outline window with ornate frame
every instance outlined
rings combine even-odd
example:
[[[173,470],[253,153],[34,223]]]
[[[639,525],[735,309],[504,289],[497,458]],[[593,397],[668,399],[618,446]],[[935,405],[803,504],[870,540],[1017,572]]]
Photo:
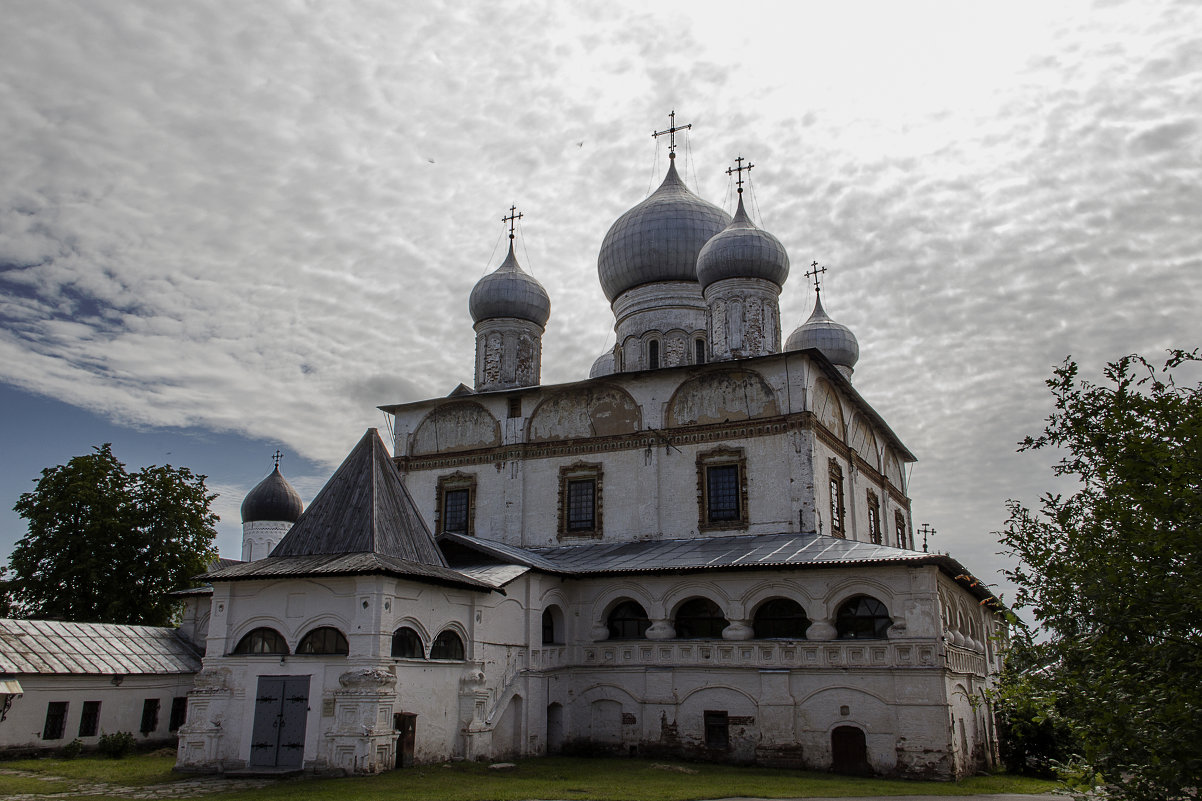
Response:
[[[465,650],[463,640],[455,631],[449,629],[441,632],[435,639],[431,647],[430,660],[456,660],[461,661],[465,659]]]
[[[831,535],[842,538],[846,537],[845,522],[844,483],[843,472],[840,465],[835,459],[831,458],[828,462],[828,476],[829,482]]]
[[[440,476],[437,483],[435,515],[435,525],[436,533],[456,533],[475,536],[474,524],[476,492],[476,475],[458,472]]]
[[[871,542],[875,544],[882,544],[882,531],[880,521],[880,504],[878,496],[872,491],[868,489],[867,494],[867,515],[868,529]]]
[[[902,548],[913,547],[907,545],[907,529],[905,515],[900,511],[895,511],[895,526],[897,541],[897,547]]]
[[[699,529],[704,530],[717,530],[746,528],[748,521],[748,497],[745,453],[742,449],[721,447],[697,455],[697,471],[699,515]]]
[[[424,646],[420,636],[412,627],[402,626],[395,631],[392,638],[391,651],[391,656],[395,658],[425,659]]]
[[[601,463],[577,463],[559,468],[559,520],[558,533],[560,539],[576,537],[601,538],[603,531],[602,508],[602,494],[603,472]]]

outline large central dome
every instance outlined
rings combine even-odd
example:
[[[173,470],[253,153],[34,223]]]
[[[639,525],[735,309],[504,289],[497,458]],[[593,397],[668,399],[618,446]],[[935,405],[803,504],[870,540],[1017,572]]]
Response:
[[[697,281],[696,265],[698,253],[707,242],[729,224],[732,219],[726,212],[694,195],[681,180],[672,160],[666,177],[660,187],[645,200],[621,216],[611,227],[604,239],[598,257],[598,275],[604,292],[611,302],[628,289],[644,284],[665,281]]]

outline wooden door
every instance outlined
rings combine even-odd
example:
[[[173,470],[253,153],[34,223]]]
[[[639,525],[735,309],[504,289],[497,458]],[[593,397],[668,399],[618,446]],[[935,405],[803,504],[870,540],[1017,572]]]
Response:
[[[259,678],[253,727],[249,767],[302,768],[308,705],[310,676],[265,676]]]

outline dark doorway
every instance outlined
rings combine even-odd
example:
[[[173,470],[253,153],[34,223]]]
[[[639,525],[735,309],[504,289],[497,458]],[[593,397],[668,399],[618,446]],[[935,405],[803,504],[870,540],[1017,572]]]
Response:
[[[416,714],[408,713],[394,713],[394,728],[398,733],[396,748],[396,758],[395,767],[399,769],[412,767],[414,763],[416,732]]]
[[[249,766],[257,767],[302,768],[303,760],[310,676],[264,676],[259,678]]]
[[[832,771],[843,774],[856,775],[869,775],[871,771],[867,757],[866,737],[863,731],[857,727],[847,726],[840,726],[833,730],[831,736],[832,758]]]
[[[547,708],[547,733],[548,753],[554,755],[562,752],[564,741],[563,706],[558,703],[552,703]]]

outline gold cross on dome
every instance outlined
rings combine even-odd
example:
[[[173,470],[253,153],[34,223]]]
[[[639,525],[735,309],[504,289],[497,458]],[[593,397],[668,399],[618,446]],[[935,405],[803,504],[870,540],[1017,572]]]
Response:
[[[816,293],[820,293],[819,275],[828,271],[824,265],[820,269],[816,260],[811,263],[811,269],[803,274],[807,278],[813,278]]]
[[[738,166],[733,168],[727,168],[726,175],[737,174],[737,190],[738,194],[742,194],[743,190],[743,181],[741,173],[745,171],[749,172],[755,165],[749,162],[745,167],[742,163],[745,159],[740,155],[735,160]]]
[[[680,126],[675,126],[675,112],[673,109],[670,114],[670,127],[662,131],[656,131],[652,133],[653,138],[657,138],[662,135],[666,134],[670,136],[669,143],[669,159],[675,159],[675,132],[685,130],[691,129],[691,123],[686,125]]]
[[[510,214],[502,218],[503,223],[508,223],[509,227],[509,237],[512,241],[514,238],[514,229],[516,220],[521,219],[524,215],[521,213],[516,213],[516,206],[511,204]]]

